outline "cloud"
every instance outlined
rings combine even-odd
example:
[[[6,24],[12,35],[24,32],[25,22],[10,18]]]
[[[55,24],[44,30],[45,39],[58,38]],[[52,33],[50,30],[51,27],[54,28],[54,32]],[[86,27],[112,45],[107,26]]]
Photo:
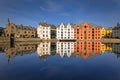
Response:
[[[58,4],[58,3],[53,0],[46,0],[43,6],[40,6],[40,8],[41,10],[50,12],[51,11],[58,12],[62,10],[63,9],[63,5]]]

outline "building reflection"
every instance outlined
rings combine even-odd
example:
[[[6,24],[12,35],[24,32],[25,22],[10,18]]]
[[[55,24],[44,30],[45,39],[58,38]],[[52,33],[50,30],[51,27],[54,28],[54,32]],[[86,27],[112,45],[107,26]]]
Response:
[[[101,53],[103,53],[107,51],[111,52],[112,50],[112,44],[108,43],[104,43],[106,44],[101,44]]]
[[[113,49],[112,51],[115,53],[120,53],[120,44],[114,44],[112,45]]]
[[[31,54],[35,52],[36,50],[36,44],[25,44],[17,43],[19,44],[15,44],[14,47],[9,46],[11,47],[6,46],[8,47],[4,47],[1,49],[4,49],[4,53],[5,52],[8,59],[9,61],[11,57],[12,58],[13,58],[17,56],[23,56],[25,54]]]
[[[51,43],[49,42],[43,42],[39,44],[37,48],[37,52],[39,57],[44,57],[42,56],[46,57],[44,56],[50,56],[51,54],[51,46],[50,48]]]
[[[117,55],[118,59],[120,56],[120,44],[113,44],[112,47],[112,52]]]
[[[81,41],[83,42],[57,42],[56,45],[56,54],[57,54],[61,55],[59,56],[63,58],[64,56],[71,57],[71,56],[74,57],[78,57],[86,59],[87,58],[101,54],[107,51],[112,51],[112,44],[103,44],[100,42],[85,42]]]
[[[55,50],[56,46],[55,43],[47,42],[40,42],[42,43],[38,44],[37,51],[38,56],[41,58],[45,59],[49,56],[54,55],[56,53]]]
[[[74,54],[74,42],[57,42],[56,45],[56,54],[58,54],[62,57],[63,57],[65,56],[70,57],[73,52]]]
[[[120,55],[120,44],[114,44],[106,43],[104,44],[99,41],[94,42],[86,41],[88,42],[84,41],[86,42],[81,41],[77,42],[49,42],[49,41],[47,42],[45,41],[38,44],[36,44],[30,43],[32,44],[20,43],[15,43],[14,46],[12,46],[9,44],[8,43],[0,44],[0,53],[6,52],[5,53],[8,59],[8,61],[12,58],[16,57],[17,56],[22,56],[26,54],[31,54],[37,51],[37,53],[39,57],[40,58],[45,60],[49,57],[51,56],[58,55],[62,58],[65,57],[75,57],[82,58],[86,59],[92,57],[102,54],[106,53],[105,52],[109,53],[113,53],[117,55],[118,58]]]
[[[101,42],[75,42],[74,47],[74,54],[78,55],[76,54],[78,54],[82,56],[82,57],[86,59],[87,58],[91,55],[94,55],[102,53],[101,52]]]

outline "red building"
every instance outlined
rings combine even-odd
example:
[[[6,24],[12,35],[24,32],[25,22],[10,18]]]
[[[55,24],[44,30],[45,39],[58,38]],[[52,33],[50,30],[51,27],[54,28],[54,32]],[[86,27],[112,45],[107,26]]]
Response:
[[[79,23],[74,26],[74,38],[78,40],[101,40],[101,30],[100,29],[102,28],[94,24],[90,24],[90,23],[85,22],[83,23]]]

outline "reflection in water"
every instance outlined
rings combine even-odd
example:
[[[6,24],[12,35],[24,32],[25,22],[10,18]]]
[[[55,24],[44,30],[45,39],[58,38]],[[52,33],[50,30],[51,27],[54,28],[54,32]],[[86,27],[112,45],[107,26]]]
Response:
[[[55,43],[47,42],[43,42],[39,44],[38,43],[37,52],[37,53],[40,58],[44,58],[45,59],[49,56],[50,56],[56,53],[55,50]]]
[[[9,48],[9,46],[3,48],[5,53],[6,53],[6,55],[8,59],[9,62],[10,58],[15,58],[13,57],[20,55],[18,56],[23,56],[25,54],[30,54],[35,52],[36,50],[36,45],[34,44],[28,44],[30,45],[26,44],[15,44],[14,47],[11,47],[11,44]]]
[[[112,47],[112,52],[116,54],[118,58],[119,56],[120,58],[120,44],[113,44]]]
[[[75,51],[74,49],[75,54],[80,54],[84,57],[82,58],[87,58],[91,55],[94,55],[102,53],[101,52],[100,48],[101,50],[101,42],[76,42],[74,45]]]
[[[101,54],[105,53],[107,51],[115,53],[118,55],[119,55],[120,51],[120,44],[104,44],[100,42],[42,42],[38,44],[27,44],[23,43],[25,44],[18,43],[14,44],[14,47],[9,46],[11,45],[8,46],[4,45],[6,46],[1,46],[0,50],[5,52],[8,59],[9,60],[10,58],[14,58],[16,56],[21,55],[21,56],[25,54],[29,54],[34,53],[37,49],[37,53],[40,59],[41,58],[46,59],[48,57],[54,55],[58,55],[62,58],[66,56],[69,57],[78,57],[86,59],[87,58]]]
[[[42,42],[44,43],[40,43],[37,48],[37,52],[39,57],[44,56],[51,55],[51,45],[50,47],[51,43],[49,42]]]
[[[57,49],[56,52],[58,54],[62,57],[66,56],[65,55],[69,57],[70,57],[73,52],[74,54],[74,42],[57,42],[56,45],[57,48],[55,49]]]
[[[89,80],[87,79],[96,80],[120,80],[120,63],[118,58],[117,60],[115,56],[113,53],[117,54],[117,56],[119,56],[120,44],[104,44],[100,42],[54,42],[42,42],[38,44],[28,43],[30,44],[22,43],[15,43],[14,47],[8,46],[6,46],[10,44],[4,44],[0,45],[1,49],[0,54],[0,80],[25,80],[34,80],[32,79],[39,80],[71,80],[75,79],[80,80]],[[31,55],[23,55],[25,54],[33,54]],[[7,63],[6,57],[7,57],[8,61]],[[8,62],[10,61],[11,61],[9,65]],[[22,56],[20,57],[15,57],[17,56]],[[37,54],[36,52],[37,49]],[[12,61],[11,59],[12,57]]]

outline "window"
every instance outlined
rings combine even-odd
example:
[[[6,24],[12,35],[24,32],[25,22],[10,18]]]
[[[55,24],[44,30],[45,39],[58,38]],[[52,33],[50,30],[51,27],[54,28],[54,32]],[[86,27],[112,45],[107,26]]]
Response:
[[[26,33],[26,31],[23,32]]]
[[[11,26],[12,29],[14,29],[14,26]]]
[[[9,37],[9,34],[7,34],[7,37]]]

